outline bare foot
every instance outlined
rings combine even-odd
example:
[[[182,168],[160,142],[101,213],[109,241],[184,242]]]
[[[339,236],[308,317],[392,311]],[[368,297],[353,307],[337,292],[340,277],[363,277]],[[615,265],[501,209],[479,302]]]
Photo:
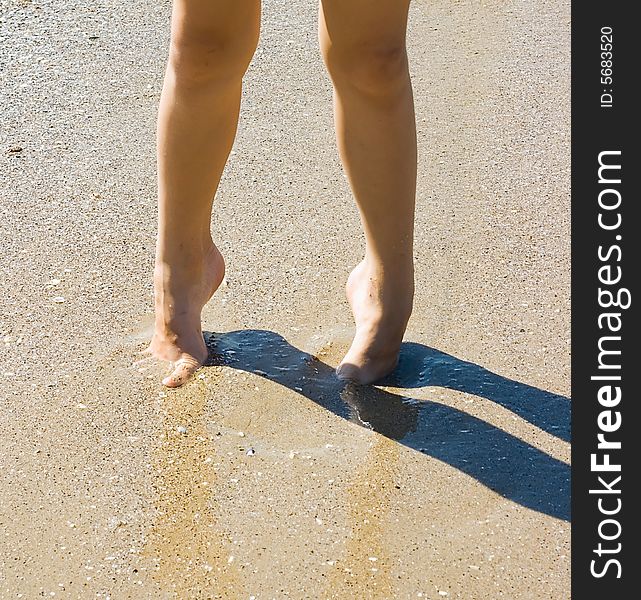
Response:
[[[155,326],[153,338],[144,353],[148,353],[162,360],[172,361],[173,371],[161,381],[167,387],[178,387],[187,381],[190,377],[207,359],[208,351],[202,334],[201,321],[202,309],[222,282],[225,270],[224,259],[213,243],[208,249],[202,252],[193,254],[188,258],[173,259],[172,261],[156,261],[154,272],[155,306]]]
[[[339,378],[353,381],[360,384],[370,384],[390,373],[397,365],[400,347],[412,308],[414,286],[413,281],[413,270],[411,265],[388,272],[379,267],[373,267],[364,260],[350,274],[346,287],[347,297],[354,315],[356,326],[356,333],[350,348],[336,371]]]

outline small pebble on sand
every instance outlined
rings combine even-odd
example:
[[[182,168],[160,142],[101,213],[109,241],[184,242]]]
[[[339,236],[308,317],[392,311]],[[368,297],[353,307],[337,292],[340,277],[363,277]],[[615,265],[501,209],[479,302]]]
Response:
[[[61,296],[56,296],[58,297],[53,297],[52,300],[55,303],[63,303],[65,302],[65,298]]]
[[[187,433],[187,429],[186,427],[181,425],[176,428],[178,432],[182,434]]]

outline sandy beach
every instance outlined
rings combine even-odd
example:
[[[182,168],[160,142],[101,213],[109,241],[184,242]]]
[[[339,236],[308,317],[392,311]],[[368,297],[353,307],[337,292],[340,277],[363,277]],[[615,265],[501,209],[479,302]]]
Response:
[[[317,5],[305,0],[264,0],[261,43],[246,76],[239,133],[216,199],[211,231],[227,262],[227,281],[204,309],[203,322],[211,359],[186,386],[172,391],[159,384],[168,367],[139,354],[151,338],[153,317],[152,275],[156,222],[155,121],[169,38],[170,1],[0,0],[0,162],[0,429],[0,598],[201,599],[386,599],[536,600],[569,598],[570,249],[569,2],[413,0],[407,41],[416,103],[419,151],[416,227],[416,301],[397,371],[377,386],[359,387],[336,380],[333,370],[348,348],[354,330],[343,284],[364,250],[357,212],[337,155],[332,119],[331,86],[321,62],[316,33]]]

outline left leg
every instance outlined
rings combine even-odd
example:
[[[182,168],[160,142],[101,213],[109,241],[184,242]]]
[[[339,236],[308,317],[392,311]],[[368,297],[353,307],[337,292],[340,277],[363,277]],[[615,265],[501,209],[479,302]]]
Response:
[[[340,377],[366,384],[378,380],[395,368],[402,340],[412,308],[414,287],[413,254],[413,237],[417,154],[414,110],[405,43],[409,0],[321,0],[319,32],[322,53],[334,86],[334,107],[338,148],[358,206],[366,241],[365,258],[352,272],[347,282],[347,294],[356,322],[356,335],[350,348],[337,371]]]

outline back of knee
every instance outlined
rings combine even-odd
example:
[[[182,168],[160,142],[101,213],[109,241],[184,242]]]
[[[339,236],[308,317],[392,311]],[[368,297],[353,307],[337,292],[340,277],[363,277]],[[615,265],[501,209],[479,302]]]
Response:
[[[178,33],[172,37],[169,56],[169,65],[176,77],[182,84],[195,86],[213,83],[240,82],[252,58],[258,42],[258,32],[247,32],[233,36],[224,36],[213,32],[209,35],[190,35]]]
[[[384,42],[376,42],[342,46],[330,43],[321,43],[322,54],[329,73],[335,86],[340,87],[349,86],[361,92],[373,95],[387,95],[397,93],[404,85],[407,79],[407,55],[404,43]]]

